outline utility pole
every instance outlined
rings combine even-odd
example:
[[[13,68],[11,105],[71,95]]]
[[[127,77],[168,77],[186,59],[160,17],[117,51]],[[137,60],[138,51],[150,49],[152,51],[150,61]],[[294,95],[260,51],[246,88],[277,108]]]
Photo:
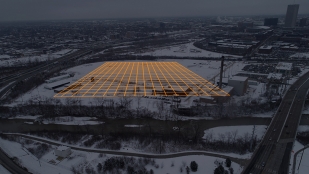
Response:
[[[220,74],[219,87],[221,90],[222,88],[222,78],[223,72],[224,60],[224,56],[221,57],[221,61]]]
[[[250,149],[252,152],[253,141],[255,133],[255,124],[253,127],[251,139],[250,144]]]

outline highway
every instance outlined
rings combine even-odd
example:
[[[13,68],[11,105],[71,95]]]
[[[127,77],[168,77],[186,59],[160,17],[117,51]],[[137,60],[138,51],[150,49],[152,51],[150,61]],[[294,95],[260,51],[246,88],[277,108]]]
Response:
[[[93,53],[91,52],[93,51],[85,49],[87,50],[79,50],[68,55],[66,55],[57,59],[55,59],[51,61],[47,64],[43,64],[33,68],[29,69],[21,74],[18,74],[14,75],[1,79],[0,84],[1,85],[2,84],[6,85],[2,91],[0,91],[0,100],[4,97],[7,92],[18,83],[18,82],[30,77],[39,73],[41,73],[45,70],[49,69],[50,67],[56,63],[60,63],[59,64],[66,61],[70,61],[74,59],[76,59],[88,54]]]
[[[309,73],[306,73],[295,82],[286,93],[278,109],[271,122],[263,139],[258,148],[253,155],[249,164],[248,164],[242,174],[261,174],[259,173],[268,174],[284,174],[288,173],[291,152],[296,135],[298,127],[302,113],[304,103],[306,98],[309,85]]]
[[[26,171],[20,167],[14,162],[0,149],[0,164],[4,167],[10,172],[13,174],[28,174],[30,173]]]
[[[79,50],[71,54],[67,55],[66,55],[57,59],[55,59],[47,64],[40,65],[36,67],[29,69],[21,74],[12,75],[8,77],[4,78],[1,79],[0,84],[8,85],[2,90],[1,92],[0,90],[0,100],[9,92],[11,88],[15,86],[18,82],[37,74],[47,69],[56,63],[61,63],[67,61],[71,61],[72,59],[76,59],[93,52],[90,50]],[[0,149],[0,162],[3,167],[4,167],[9,171],[14,174],[28,174],[28,172],[21,168],[16,164],[3,152],[1,148]]]

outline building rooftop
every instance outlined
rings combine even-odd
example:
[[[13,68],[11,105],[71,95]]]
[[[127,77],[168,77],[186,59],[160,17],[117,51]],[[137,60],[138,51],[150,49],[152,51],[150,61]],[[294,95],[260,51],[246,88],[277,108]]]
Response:
[[[55,97],[87,97],[91,98],[96,97],[102,97],[143,96],[171,96],[175,95],[184,96],[228,96],[229,94],[222,90],[211,90],[217,86],[215,85],[191,71],[177,62],[106,62],[62,91],[56,94]]]
[[[68,74],[64,74],[66,75],[63,75],[51,78],[45,81],[51,81],[56,80],[61,78],[65,78],[71,76]]]
[[[269,73],[267,77],[267,79],[271,79],[272,78],[273,79],[277,79],[278,80],[282,78],[282,74],[280,73]]]
[[[275,69],[278,70],[292,70],[292,63],[283,62],[279,62],[276,67]]]
[[[70,147],[64,146],[59,146],[58,145],[57,150],[62,151],[64,151],[68,149]]]
[[[272,46],[264,46],[259,48],[260,50],[265,49],[267,50],[272,49]]]
[[[229,79],[230,80],[241,81],[245,81],[249,78],[247,77],[238,76],[234,76]]]

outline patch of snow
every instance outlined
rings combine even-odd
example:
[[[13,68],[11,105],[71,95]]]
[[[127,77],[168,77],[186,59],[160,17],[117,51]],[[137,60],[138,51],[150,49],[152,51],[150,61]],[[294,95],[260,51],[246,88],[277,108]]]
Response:
[[[53,151],[51,151],[46,154],[40,159],[38,159],[31,154],[18,143],[0,139],[0,146],[4,149],[9,153],[11,157],[16,156],[20,160],[21,164],[27,168],[30,172],[35,173],[57,174],[60,173],[66,174],[71,173],[70,169],[73,164],[75,166],[83,164],[90,164],[95,166],[104,159],[119,155],[109,155],[104,154],[104,157],[99,159],[99,153],[85,152],[76,150],[72,150],[72,153],[69,158],[60,159],[55,156]],[[180,173],[180,168],[185,162],[186,166],[190,166],[190,161],[196,161],[198,165],[198,169],[196,174],[203,173],[212,173],[217,166],[214,162],[219,161],[225,162],[225,159],[215,157],[211,157],[202,155],[192,155],[188,156],[164,159],[154,159],[159,166],[159,168],[155,168],[154,166],[147,165],[146,167],[148,170],[153,169],[155,173]],[[234,173],[241,173],[242,167],[236,163],[232,161],[232,166],[234,170]],[[52,146],[55,148],[57,146]]]
[[[299,150],[303,148],[304,146],[297,141],[295,140],[292,150],[290,160],[289,173],[292,173],[294,157],[294,154]],[[307,168],[306,172],[297,172],[297,168],[298,168],[301,157],[302,151],[300,154],[299,152],[296,158],[295,169],[295,173],[300,174],[307,174],[308,169]],[[302,164],[300,169],[302,170],[307,167],[306,166],[305,160],[306,161],[309,161],[309,153],[308,149],[306,149],[307,153],[305,156],[305,153],[303,157],[305,157],[306,159],[303,158]]]
[[[304,150],[304,152],[299,153],[296,159],[297,161],[296,165],[296,169],[297,169],[298,169],[298,165],[299,166],[299,170],[297,170],[296,171],[295,173],[300,174],[308,174],[309,166],[308,167],[309,155],[309,150],[308,148]],[[302,159],[300,161],[300,159],[302,155]]]
[[[218,57],[218,58],[222,56],[231,57],[241,57],[243,56],[238,56],[213,52],[201,49],[198,48],[193,45],[194,42],[191,42],[191,43],[175,46],[160,48],[162,49],[152,50],[148,52],[135,54],[136,55],[143,55],[162,56],[166,56],[185,57]]]
[[[101,124],[104,122],[96,121],[97,118],[93,117],[76,117],[68,116],[64,116],[62,117],[55,117],[55,119],[53,120],[43,120],[43,124],[54,124],[71,125],[94,125]]]
[[[38,118],[39,117],[41,116],[36,115],[38,116],[32,116],[26,115],[28,116],[22,115],[20,115],[15,117],[11,117],[8,119],[33,119],[34,120]]]
[[[9,171],[0,164],[0,173],[3,174],[11,174]]]
[[[166,174],[170,173],[171,174],[181,173],[179,168],[183,168],[183,173],[186,173],[186,166],[190,166],[191,161],[195,161],[198,165],[198,168],[196,172],[192,172],[192,173],[197,174],[214,173],[213,172],[217,166],[215,163],[216,160],[219,161],[223,162],[223,167],[225,159],[200,155],[191,155],[193,156],[179,157],[168,159],[156,159],[156,163],[158,164],[158,168],[148,165],[146,167],[147,170],[153,169],[154,173]],[[242,170],[242,167],[236,163],[232,162],[231,166],[234,170],[234,174],[240,174]],[[227,170],[226,166],[225,169]]]
[[[124,127],[130,127],[134,128],[139,127],[143,127],[145,125],[124,125]]]
[[[292,55],[291,54],[290,58],[309,58],[309,53],[296,53]]]
[[[212,134],[212,141],[218,140],[220,139],[220,135],[224,135],[228,133],[235,133],[237,137],[238,136],[242,136],[247,133],[250,135],[252,134],[253,128],[255,126],[251,125],[249,126],[224,126],[212,128],[209,129],[204,131],[204,135],[203,138],[206,139],[208,134]],[[255,128],[255,134],[257,138],[257,139],[261,139],[265,133],[266,131],[267,126],[263,125],[256,125]]]
[[[252,117],[264,117],[269,118],[273,117],[274,113],[275,112],[271,111],[269,112],[261,113],[253,114]]]
[[[309,125],[299,125],[298,128],[298,130],[296,131],[301,132],[309,132]]]

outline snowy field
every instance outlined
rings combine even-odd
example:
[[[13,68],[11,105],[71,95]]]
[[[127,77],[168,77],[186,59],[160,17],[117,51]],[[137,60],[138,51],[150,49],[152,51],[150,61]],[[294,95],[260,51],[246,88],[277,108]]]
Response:
[[[290,58],[309,58],[309,53],[297,53],[292,55],[291,54]]]
[[[40,62],[48,60],[48,59],[51,60],[58,58],[67,54],[72,53],[76,51],[75,49],[65,49],[54,53],[48,54],[43,54],[36,56],[26,56],[19,58],[13,58],[7,55],[0,55],[0,67],[2,66],[6,66],[19,65],[24,64],[30,62],[36,62],[36,61]],[[5,60],[2,58],[9,58],[9,60]]]
[[[223,162],[226,160],[222,159],[213,157],[209,157],[200,155],[194,155],[192,156],[180,157],[169,159],[157,159],[155,163],[159,164],[159,168],[156,168],[152,166],[146,166],[147,170],[153,169],[154,173],[157,174],[174,174],[181,173],[180,170],[181,167],[184,168],[184,166],[190,166],[190,162],[195,160],[198,165],[198,169],[196,172],[192,172],[192,173],[197,174],[202,174],[209,173],[209,174],[213,173],[213,172],[217,166],[215,163],[216,160]],[[242,167],[235,163],[232,163],[231,167],[234,169],[234,174],[240,174],[242,171]],[[182,173],[187,173],[184,169]],[[229,169],[225,167],[225,171]]]
[[[185,57],[219,57],[223,56],[230,57],[243,57],[241,56],[231,55],[208,51],[201,49],[198,48],[193,45],[193,42],[190,43],[181,45],[166,47],[165,47],[147,52],[136,54],[134,55],[142,55],[161,56],[166,56]]]
[[[55,156],[53,150],[50,151],[44,155],[39,159],[31,154],[28,150],[18,143],[0,139],[0,144],[1,148],[7,152],[10,157],[18,157],[20,163],[24,166],[31,172],[35,174],[39,173],[50,174],[54,174],[63,173],[61,174],[71,173],[71,167],[73,166],[78,169],[91,168],[96,171],[98,163],[104,164],[104,161],[111,157],[115,157],[117,155],[111,155],[85,152],[81,151],[72,150],[72,154],[68,158],[60,159]],[[190,165],[190,161],[195,161],[198,165],[198,169],[196,174],[209,173],[213,173],[216,167],[215,161],[222,162],[226,161],[224,159],[199,155],[191,155],[193,156],[188,156],[165,159],[154,159],[154,164],[148,164],[144,167],[149,171],[151,168],[156,174],[175,173],[180,173],[180,169],[182,168],[184,174],[185,172],[185,167]],[[234,174],[241,174],[242,168],[237,164],[233,162],[231,166],[234,170]],[[132,157],[136,159],[138,158]]]
[[[304,106],[304,108],[302,114],[309,114],[309,107],[308,106]]]
[[[0,173],[3,174],[11,174],[11,173],[0,164]]]
[[[309,169],[308,163],[309,159],[309,148],[305,149],[304,153],[302,152],[298,153],[297,158],[296,156],[295,170],[295,174],[307,174]],[[297,141],[295,141],[294,144],[293,149],[291,154],[290,163],[291,164],[289,168],[289,173],[292,173],[294,157],[294,154],[299,150],[305,147]],[[298,167],[299,165],[299,169],[298,171]]]
[[[98,122],[96,117],[79,117],[67,116],[64,116],[60,117],[56,117],[56,118],[52,120],[47,120],[49,119],[45,118],[42,121],[43,124],[55,124],[72,125],[92,125],[103,124],[104,122],[99,121]],[[37,121],[40,116],[24,116],[20,115],[15,117],[11,117],[8,119],[29,119],[34,121],[28,121],[24,123],[28,124],[33,124],[36,119]]]
[[[296,159],[297,163],[296,161],[296,168],[295,173],[298,174],[308,174],[309,166],[308,167],[309,155],[309,150],[308,148],[303,152],[299,153]],[[299,165],[299,170],[297,170],[298,168]],[[301,158],[302,155],[302,160]]]
[[[299,125],[298,128],[298,130],[296,131],[301,132],[309,132],[309,125]]]
[[[164,62],[169,61],[175,61],[179,63],[193,72],[206,79],[213,83],[217,82],[219,78],[220,65],[220,61],[201,60],[179,59],[167,59],[165,60],[159,60]],[[26,93],[17,99],[11,105],[21,104],[31,99],[33,101],[44,101],[45,99],[52,98],[55,94],[54,90],[50,90],[43,87],[48,84],[44,83],[38,87]],[[266,91],[266,87],[265,83],[257,83],[257,85],[249,85],[249,86],[246,96],[233,96],[231,101],[237,103],[241,103],[241,101],[245,101],[250,102],[254,100],[259,103],[262,103],[266,101],[266,97],[260,96]],[[97,68],[105,62],[97,62],[99,63],[94,63],[77,66],[66,70],[61,73],[74,73],[76,76],[62,80],[62,82],[69,82],[71,83],[61,87],[57,88],[57,90],[61,90],[73,83],[84,76],[88,73]],[[157,111],[159,104],[163,101],[158,99],[150,98],[139,98],[130,98],[134,101],[131,104],[131,110],[139,107],[143,108],[147,108],[151,111]],[[246,73],[241,69],[248,64],[242,61],[225,61],[224,71],[223,78],[229,78],[241,72]],[[82,98],[81,101],[83,105],[92,105],[96,103],[96,100],[92,98]],[[196,97],[189,97],[186,99],[182,100],[182,105],[190,105]],[[255,114],[250,116],[257,117],[272,117],[273,113],[268,113],[264,114]],[[309,71],[309,68],[306,67],[301,69],[303,74]],[[295,82],[298,77],[294,77],[288,82],[291,84]],[[279,93],[283,93],[287,91],[283,87],[279,89]],[[65,104],[66,99],[64,98],[60,98],[61,102]],[[117,102],[119,98],[113,99]],[[170,105],[164,104],[168,107]]]
[[[227,138],[227,134],[235,134],[237,138],[239,136],[243,136],[246,134],[250,135],[251,138],[251,136],[254,128],[253,124],[252,126],[224,126],[212,128],[204,131],[204,134],[203,139],[209,139],[209,135],[211,135],[212,140],[209,141],[214,141],[222,139],[222,136],[224,136],[224,139]],[[262,125],[258,125],[256,126],[255,127],[255,135],[257,139],[261,139],[264,135],[266,131],[267,126]]]
[[[180,59],[175,60],[161,60],[164,61],[175,61],[181,64],[185,67],[204,78],[209,80],[212,82],[215,77],[218,76],[220,69],[220,61],[198,60]],[[22,96],[17,99],[12,105],[24,103],[30,99],[34,101],[41,101],[47,98],[53,97],[55,95],[54,91],[44,88],[48,84],[44,83],[38,87],[26,93]],[[64,82],[69,82],[71,83],[57,89],[63,89],[76,81],[84,76],[104,63],[105,62],[99,62],[97,63],[87,64],[74,67],[67,70],[63,71],[63,73],[75,73],[74,77],[72,77],[62,80]],[[242,68],[246,65],[242,61],[236,62],[226,61],[225,64],[225,74],[224,72],[225,77],[230,77],[240,72]],[[161,100],[152,99],[148,98],[140,98],[140,107],[144,107],[148,108],[153,111],[157,110],[156,106]],[[82,104],[87,105],[95,103],[94,99],[84,98],[82,100]],[[131,108],[135,108],[138,107],[137,102],[133,102]],[[190,100],[196,99],[193,96]],[[61,98],[62,101],[65,102],[65,99]],[[134,100],[138,100],[136,97]]]
[[[251,115],[253,116],[251,117],[274,117],[272,116],[276,113],[274,111],[270,111],[271,112],[260,113]]]

